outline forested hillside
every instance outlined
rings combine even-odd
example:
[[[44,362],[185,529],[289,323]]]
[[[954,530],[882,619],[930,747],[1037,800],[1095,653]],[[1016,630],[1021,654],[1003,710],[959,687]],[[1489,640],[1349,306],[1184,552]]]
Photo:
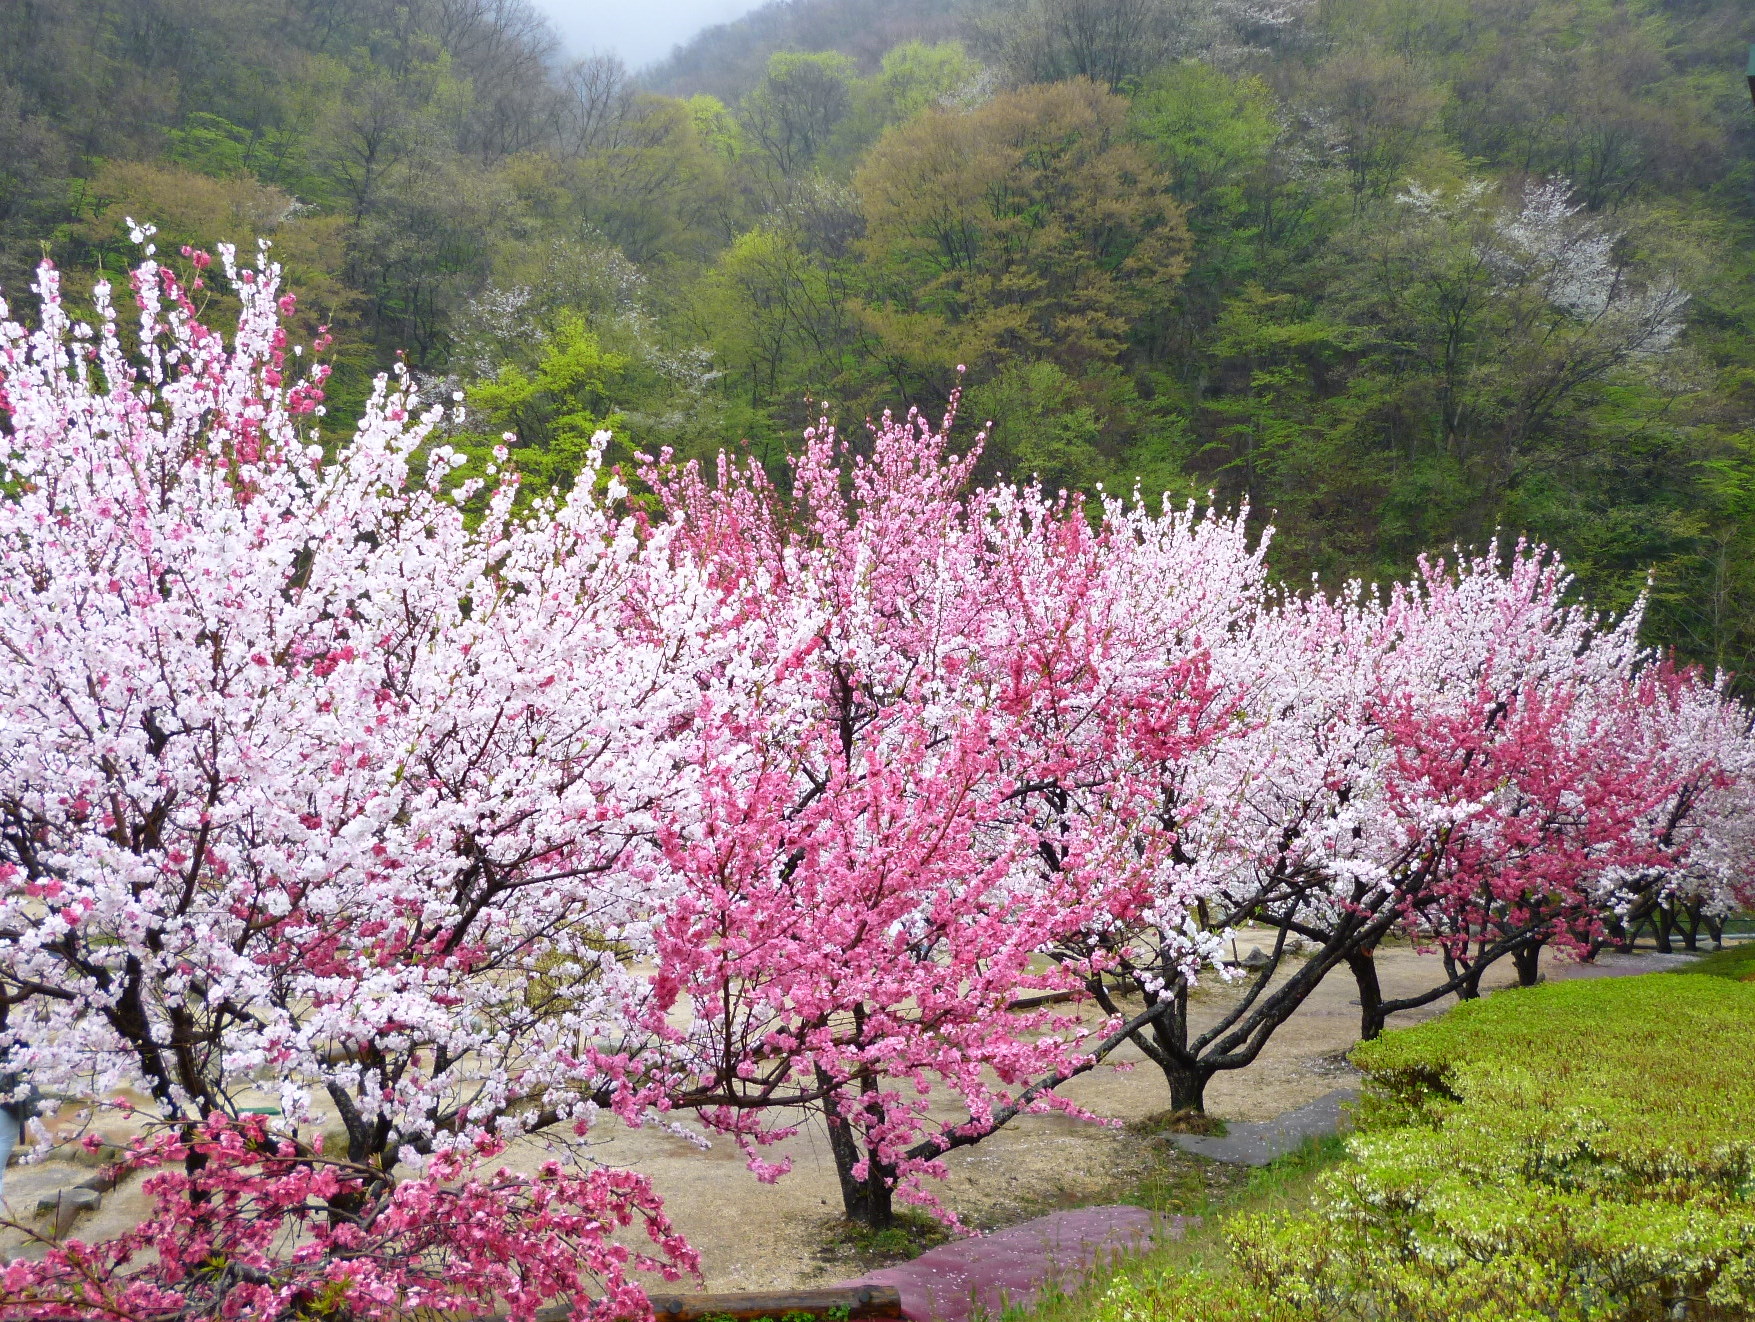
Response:
[[[778,472],[797,432],[821,412],[850,423],[887,406],[939,409],[961,379],[966,436],[991,418],[984,472],[1241,502],[1278,527],[1272,563],[1290,581],[1386,576],[1422,552],[1526,534],[1558,547],[1602,606],[1625,606],[1652,576],[1651,636],[1704,663],[1747,670],[1755,637],[1755,118],[1741,69],[1755,23],[1742,0],[1044,0],[950,8],[914,0],[795,0],[709,34],[639,82],[608,57],[568,61],[524,0],[14,0],[0,7],[0,281],[15,307],[45,253],[79,285],[134,261],[129,219],[157,224],[159,249],[270,239],[298,294],[301,334],[333,328],[335,424],[398,352],[439,391],[464,391],[474,430],[448,438],[482,465],[505,430],[535,483],[569,480],[597,426],[614,428],[619,453],[668,445],[688,455],[747,448]]]

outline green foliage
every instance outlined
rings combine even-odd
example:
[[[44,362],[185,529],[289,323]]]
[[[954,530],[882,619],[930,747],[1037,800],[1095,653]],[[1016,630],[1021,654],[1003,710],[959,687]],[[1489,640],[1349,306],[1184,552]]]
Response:
[[[828,147],[837,128],[851,110],[855,66],[849,58],[834,52],[806,53],[782,51],[771,56],[764,79],[739,105],[739,117],[746,133],[778,175],[787,179],[805,172]]]
[[[1199,61],[1187,60],[1168,65],[1150,76],[1131,102],[1133,126],[1172,180],[1176,195],[1188,205],[1190,222],[1197,232],[1242,224],[1248,207],[1248,191],[1269,164],[1271,150],[1283,132],[1277,102],[1265,81],[1255,74],[1234,75]]]
[[[65,0],[0,5],[0,287],[15,299],[46,252],[76,290],[133,257],[124,216],[158,224],[161,249],[270,239],[299,299],[295,340],[332,326],[337,346],[325,428],[338,433],[398,353],[440,392],[466,391],[476,473],[500,425],[515,431],[528,490],[569,481],[590,426],[614,419],[617,452],[668,445],[691,457],[739,447],[780,473],[801,428],[825,412],[849,432],[882,407],[940,409],[968,364],[965,418],[996,423],[981,476],[1040,474],[1047,484],[1243,502],[1276,528],[1270,564],[1288,582],[1401,574],[1415,555],[1523,535],[1555,545],[1594,604],[1620,610],[1647,591],[1646,639],[1714,669],[1755,672],[1755,124],[1730,38],[1744,14],[1732,0],[1589,0],[1561,5],[1464,0],[1320,0],[1273,24],[1260,6],[1159,0],[789,0],[701,38],[646,92],[609,56],[561,64],[529,8],[496,0]],[[1545,260],[1520,217],[1531,185],[1565,178],[1582,213],[1549,226]],[[1630,311],[1671,284],[1688,296],[1642,335]],[[1621,301],[1602,310],[1576,276],[1594,261]],[[592,281],[613,266],[624,290],[607,303]],[[601,358],[567,375],[587,334]]]
[[[890,1226],[878,1230],[852,1220],[835,1220],[829,1224],[823,1247],[840,1263],[850,1258],[864,1268],[876,1267],[913,1258],[949,1240],[950,1232],[934,1217],[913,1209],[898,1209]]]
[[[1093,408],[1081,402],[1077,384],[1053,362],[1008,363],[994,379],[970,389],[965,399],[966,414],[974,422],[991,424],[985,462],[1014,482],[1038,480],[1048,490],[1091,491],[1107,467],[1098,447],[1103,428]]]
[[[1678,972],[1676,976],[1705,976],[1741,982],[1755,982],[1755,941],[1745,941],[1708,954]]]
[[[884,135],[854,178],[868,221],[863,250],[875,264],[886,303],[941,323],[974,363],[1047,356],[1081,377],[1116,357],[1132,323],[1173,289],[1187,268],[1188,233],[1179,207],[1168,197],[1165,182],[1126,136],[1127,103],[1086,80],[1022,89],[968,110],[934,109]]]
[[[927,43],[911,40],[887,52],[876,75],[858,80],[853,89],[851,110],[835,133],[835,154],[840,160],[855,161],[886,129],[909,120],[928,109],[948,102],[976,84],[982,69],[959,42]]]
[[[1695,974],[1734,968],[1740,961],[1713,957],[1683,974],[1563,982],[1465,1003],[1437,1021],[1387,1034],[1353,1053],[1369,1079],[1350,1158],[1319,1179],[1315,1201],[1305,1210],[1247,1210],[1224,1221],[1225,1254],[1194,1267],[1165,1249],[1131,1262],[1055,1313],[1089,1322],[1137,1322],[1165,1318],[1228,1322],[1256,1319],[1405,1319],[1411,1322],[1589,1322],[1743,1318],[1755,1307],[1755,1098],[1755,1046],[1748,1038],[1755,988]]]
[[[583,467],[595,433],[625,427],[625,418],[616,411],[615,400],[630,365],[628,358],[606,351],[578,316],[564,316],[530,372],[508,363],[493,378],[471,387],[466,398],[471,416],[514,438],[506,444],[516,465],[536,491],[566,487]],[[476,443],[470,450],[491,449],[498,439]]]

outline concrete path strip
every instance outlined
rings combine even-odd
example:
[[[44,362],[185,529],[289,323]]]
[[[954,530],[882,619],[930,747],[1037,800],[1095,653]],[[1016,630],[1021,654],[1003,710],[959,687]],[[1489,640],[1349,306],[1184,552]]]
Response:
[[[1228,1122],[1225,1136],[1170,1134],[1165,1136],[1187,1152],[1219,1161],[1250,1166],[1262,1166],[1302,1146],[1307,1140],[1335,1134],[1342,1128],[1345,1117],[1342,1107],[1358,1099],[1357,1089],[1344,1088],[1332,1091],[1305,1105],[1266,1122]]]

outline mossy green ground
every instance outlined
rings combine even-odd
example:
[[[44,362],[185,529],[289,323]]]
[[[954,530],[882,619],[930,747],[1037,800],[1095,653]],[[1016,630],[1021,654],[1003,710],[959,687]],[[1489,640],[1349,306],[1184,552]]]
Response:
[[[1732,948],[1680,974],[1559,983],[1496,995],[1418,1027],[1391,1033],[1354,1053],[1368,1077],[1357,1136],[1267,1168],[1229,1193],[1190,1238],[1130,1260],[1070,1296],[1050,1296],[1035,1311],[1041,1322],[1272,1322],[1294,1319],[1519,1322],[1640,1322],[1679,1318],[1716,1322],[1755,1317],[1755,987],[1755,949]]]

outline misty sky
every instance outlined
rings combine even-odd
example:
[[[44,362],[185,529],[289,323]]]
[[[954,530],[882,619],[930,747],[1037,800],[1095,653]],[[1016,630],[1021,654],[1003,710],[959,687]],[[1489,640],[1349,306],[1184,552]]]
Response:
[[[597,50],[613,50],[636,70],[668,54],[671,49],[704,27],[732,19],[757,6],[760,0],[534,0],[536,6],[550,16],[558,33],[571,52],[581,54]]]

